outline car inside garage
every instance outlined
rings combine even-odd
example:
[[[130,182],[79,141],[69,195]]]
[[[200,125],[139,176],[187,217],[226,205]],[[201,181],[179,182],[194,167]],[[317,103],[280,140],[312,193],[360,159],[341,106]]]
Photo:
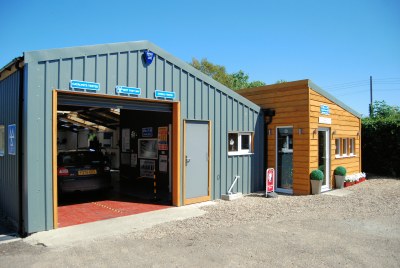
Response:
[[[134,99],[127,101],[113,100],[81,95],[70,98],[70,94],[59,94],[57,104],[57,171],[58,227],[62,227],[140,213],[165,208],[172,204],[171,160],[171,143],[172,105],[165,103],[143,103]]]

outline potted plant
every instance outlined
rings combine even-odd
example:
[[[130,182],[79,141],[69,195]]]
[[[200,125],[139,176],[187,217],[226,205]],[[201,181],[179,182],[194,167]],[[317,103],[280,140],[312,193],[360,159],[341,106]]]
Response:
[[[320,170],[313,170],[310,175],[312,189],[312,193],[313,195],[318,194],[322,193],[321,192],[322,183],[324,176],[323,172]]]
[[[337,189],[341,189],[343,188],[344,182],[346,175],[347,171],[345,167],[341,166],[337,166],[334,171],[336,186]]]

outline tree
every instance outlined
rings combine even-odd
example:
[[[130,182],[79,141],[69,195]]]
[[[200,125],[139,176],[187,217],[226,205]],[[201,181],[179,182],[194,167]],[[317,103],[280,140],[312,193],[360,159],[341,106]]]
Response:
[[[192,58],[192,63],[188,63],[205,74],[211,77],[217,81],[228,87],[231,85],[231,80],[232,78],[227,74],[226,69],[225,67],[220,65],[216,65],[210,62],[205,58],[204,58],[200,61],[194,58]]]
[[[285,83],[288,81],[281,79],[279,80],[278,80],[274,83],[277,84]]]
[[[226,68],[221,65],[217,65],[210,62],[205,58],[200,61],[192,57],[192,62],[188,63],[205,74],[211,77],[217,81],[231,89],[236,90],[244,88],[256,87],[265,85],[265,83],[261,81],[255,81],[249,82],[249,76],[241,70],[230,74],[226,72]]]
[[[392,119],[400,119],[400,108],[397,106],[392,106],[388,105],[384,100],[382,101],[375,101],[373,105],[373,112],[371,117],[375,119],[391,118]]]

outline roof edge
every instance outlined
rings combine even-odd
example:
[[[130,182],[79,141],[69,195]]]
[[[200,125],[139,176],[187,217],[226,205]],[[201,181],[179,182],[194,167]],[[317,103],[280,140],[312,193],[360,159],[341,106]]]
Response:
[[[17,57],[15,58],[3,67],[0,70],[0,81],[1,81],[5,79],[9,76],[11,75],[19,69],[23,67],[24,65],[24,57],[20,56],[22,57]]]
[[[195,68],[188,63],[180,59],[168,52],[149,41],[145,40],[141,41],[134,41],[113,43],[92,45],[68,47],[42,50],[30,51],[24,53],[26,64],[35,61],[43,61],[52,60],[56,55],[58,58],[65,57],[84,56],[91,55],[96,50],[100,48],[102,49],[104,53],[115,53],[122,50],[150,50],[167,61],[171,62],[178,67],[222,92],[223,93],[231,96],[250,108],[257,111],[261,111],[261,107],[257,105],[241,95],[205,74]],[[76,52],[78,48],[79,54],[70,54],[71,51]]]
[[[344,103],[335,97],[331,94],[324,90],[320,87],[308,79],[308,87],[314,90],[325,97],[332,101],[342,108],[349,112],[355,116],[359,118],[362,118],[362,115]]]

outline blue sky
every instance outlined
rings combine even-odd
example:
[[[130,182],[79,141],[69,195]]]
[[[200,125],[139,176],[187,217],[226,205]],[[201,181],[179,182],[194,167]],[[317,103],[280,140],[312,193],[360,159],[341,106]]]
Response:
[[[250,75],[250,80],[261,80],[269,84],[281,79],[290,81],[308,78],[321,87],[364,115],[368,115],[369,93],[369,75],[373,76],[374,100],[384,100],[391,105],[400,105],[400,0],[322,0],[218,1],[136,1],[132,0],[96,1],[75,0],[63,1],[45,0],[41,1],[27,0],[12,1],[0,0],[0,67],[26,51],[73,46],[143,40],[148,40],[181,59],[188,62],[193,57],[200,59],[205,57],[213,63],[225,65],[230,73],[241,69]]]

